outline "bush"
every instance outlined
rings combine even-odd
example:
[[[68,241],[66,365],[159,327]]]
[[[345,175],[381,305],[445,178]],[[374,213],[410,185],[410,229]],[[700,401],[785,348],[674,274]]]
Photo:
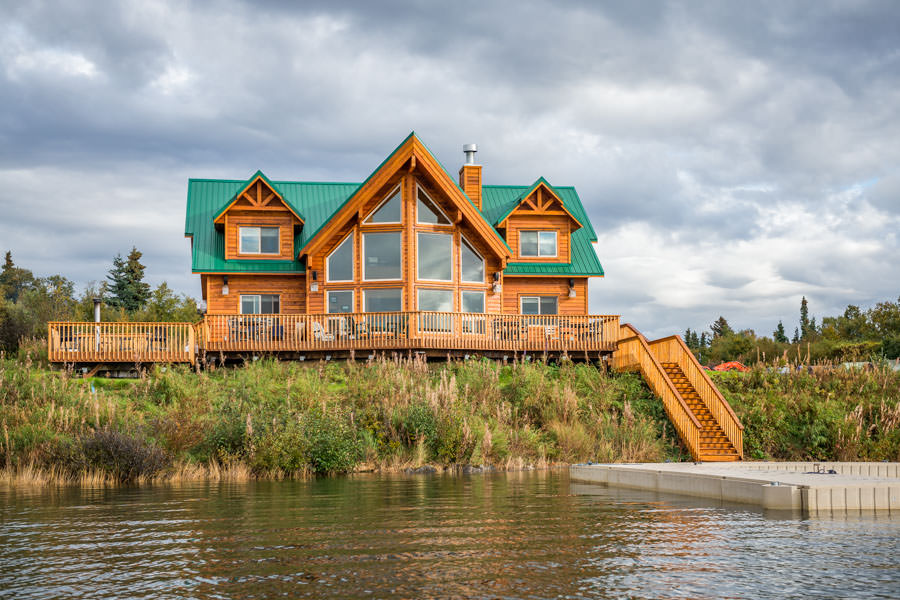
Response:
[[[87,466],[103,471],[121,483],[129,483],[141,479],[151,479],[170,466],[170,458],[163,450],[143,439],[106,427],[96,431],[89,437],[82,440],[82,450]]]
[[[307,458],[312,470],[317,474],[340,473],[350,471],[362,456],[362,445],[349,421],[348,416],[339,411],[327,412],[315,407],[305,415],[303,422],[303,433],[308,446]]]

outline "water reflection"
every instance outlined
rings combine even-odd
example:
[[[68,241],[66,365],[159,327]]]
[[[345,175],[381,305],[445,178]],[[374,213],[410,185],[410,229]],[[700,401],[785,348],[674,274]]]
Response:
[[[564,471],[464,476],[391,477],[370,475],[302,482],[264,482],[240,484],[199,484],[127,489],[0,490],[0,597],[170,598],[341,597],[599,598],[614,597],[771,597],[794,596],[891,597],[900,592],[900,520],[881,517],[803,520],[776,518],[741,507],[705,505],[674,497],[570,483]]]

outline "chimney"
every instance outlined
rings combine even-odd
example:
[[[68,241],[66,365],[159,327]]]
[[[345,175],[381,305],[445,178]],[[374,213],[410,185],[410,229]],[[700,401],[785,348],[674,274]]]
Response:
[[[481,165],[475,164],[475,154],[477,150],[476,144],[467,144],[462,147],[466,157],[464,165],[460,168],[459,175],[459,185],[469,197],[480,211],[482,207],[482,182]]]

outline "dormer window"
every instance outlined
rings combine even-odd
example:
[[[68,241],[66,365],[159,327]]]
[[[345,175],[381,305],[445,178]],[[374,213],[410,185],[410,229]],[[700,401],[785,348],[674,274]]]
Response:
[[[520,231],[520,242],[519,255],[522,257],[557,257],[557,231]]]
[[[242,227],[239,228],[239,252],[242,254],[279,254],[279,237],[280,227]]]

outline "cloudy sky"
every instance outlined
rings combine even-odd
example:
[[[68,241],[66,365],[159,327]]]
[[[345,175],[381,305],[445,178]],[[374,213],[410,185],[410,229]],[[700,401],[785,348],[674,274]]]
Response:
[[[900,10],[898,2],[653,3],[393,2],[324,3],[266,2],[54,2],[0,0],[0,247],[39,275],[62,273],[81,285],[103,278],[113,255],[135,245],[144,252],[150,282],[168,281],[178,291],[199,297],[199,277],[189,275],[189,242],[182,237],[188,177],[245,178],[259,168],[275,179],[360,181],[413,129],[452,172],[462,161],[461,144],[477,142],[486,183],[526,184],[543,174],[552,184],[576,185],[600,237],[596,248],[608,276],[591,284],[591,312],[619,313],[652,336],[706,327],[721,313],[734,325],[769,335],[780,317],[792,331],[802,294],[809,298],[813,315],[837,314],[849,303],[865,306],[900,295]]]

